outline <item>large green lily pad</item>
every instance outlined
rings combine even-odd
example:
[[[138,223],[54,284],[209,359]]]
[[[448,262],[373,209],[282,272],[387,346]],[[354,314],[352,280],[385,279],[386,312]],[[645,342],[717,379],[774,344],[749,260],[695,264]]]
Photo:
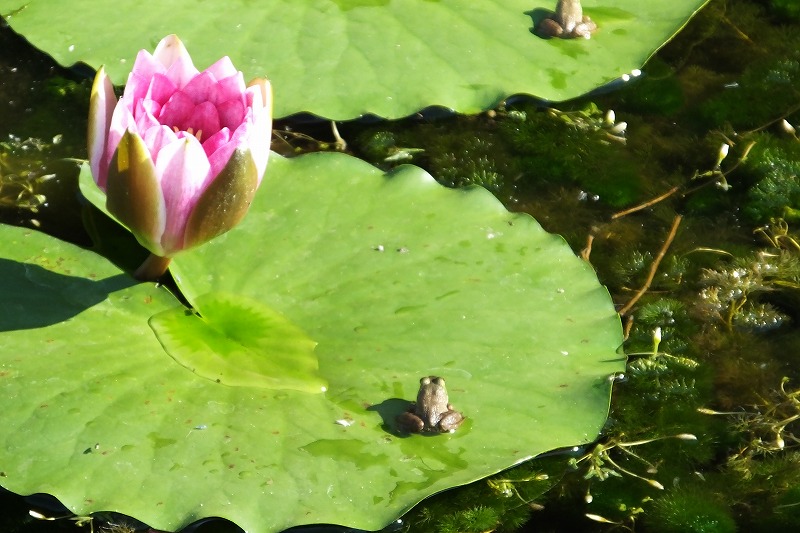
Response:
[[[332,119],[351,119],[366,113],[392,118],[406,116],[428,106],[439,105],[467,114],[491,108],[510,95],[524,93],[555,101],[576,97],[637,68],[680,29],[707,0],[583,0],[585,10],[600,26],[591,40],[543,40],[530,32],[535,22],[555,8],[556,0],[261,0],[232,0],[215,4],[193,0],[162,2],[120,2],[89,0],[61,1],[57,10],[46,0],[0,0],[0,11],[14,29],[65,66],[81,60],[96,68],[104,64],[116,84],[124,84],[138,49],[153,50],[160,38],[175,32],[185,42],[198,67],[204,68],[225,54],[249,77],[269,76],[279,97],[275,102],[277,117],[307,111]]]
[[[0,312],[0,378],[5,396],[0,416],[0,483],[18,493],[49,492],[80,514],[112,509],[169,531],[206,516],[226,517],[251,532],[270,532],[301,524],[336,523],[366,529],[382,528],[427,495],[489,475],[551,449],[593,441],[607,416],[611,374],[622,369],[620,323],[607,294],[588,265],[575,257],[561,238],[547,233],[529,216],[508,213],[491,194],[480,188],[453,190],[442,187],[421,169],[406,166],[389,176],[359,160],[340,154],[314,154],[290,160],[274,156],[249,214],[239,227],[206,245],[177,257],[171,270],[193,309],[185,309],[168,292],[149,283],[136,284],[100,256],[28,230],[0,225],[0,288],[5,300]],[[246,329],[264,322],[306,346],[310,339],[317,363],[290,373],[291,382],[324,378],[327,391],[286,388],[257,378],[270,368],[254,364],[256,380],[224,383],[194,370],[203,357],[226,355],[216,347],[236,340],[257,358],[262,337]],[[415,396],[420,376],[441,375],[447,380],[451,401],[468,419],[454,434],[402,436],[393,421]],[[208,334],[206,327],[214,330],[207,348],[174,353]],[[166,320],[171,341],[159,343],[159,317]],[[84,171],[81,186],[93,199],[91,178]],[[173,325],[185,319],[193,322],[187,329]]]

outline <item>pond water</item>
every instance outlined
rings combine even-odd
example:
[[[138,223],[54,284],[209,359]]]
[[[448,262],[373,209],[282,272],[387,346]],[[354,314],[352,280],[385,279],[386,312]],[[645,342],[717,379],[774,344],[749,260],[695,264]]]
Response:
[[[800,23],[791,3],[744,0],[713,0],[679,35],[646,64],[641,78],[613,91],[550,107],[521,97],[480,116],[415,117],[395,122],[338,124],[347,151],[387,170],[405,161],[421,166],[447,186],[484,185],[512,210],[529,212],[549,231],[563,235],[575,252],[592,264],[620,310],[628,339],[624,348],[631,358],[626,373],[617,377],[609,420],[598,443],[548,455],[483,481],[430,498],[409,513],[395,529],[415,531],[692,531],[783,531],[800,522],[800,379],[798,375],[800,298],[800,138],[792,127],[800,128]],[[85,157],[85,122],[91,73],[59,68],[4,26],[0,31],[0,221],[35,228],[79,244],[88,244],[77,199],[78,160]],[[277,122],[274,149],[284,154],[338,149],[328,124],[286,120]],[[57,516],[52,506],[3,493],[0,526],[4,531],[76,531],[75,521],[42,522],[27,516],[32,505]],[[217,521],[197,529],[203,531],[238,530]],[[107,526],[118,518],[97,520]]]

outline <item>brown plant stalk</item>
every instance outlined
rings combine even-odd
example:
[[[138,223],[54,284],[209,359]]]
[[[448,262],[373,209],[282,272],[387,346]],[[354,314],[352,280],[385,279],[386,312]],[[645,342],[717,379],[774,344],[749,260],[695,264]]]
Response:
[[[648,276],[643,285],[625,306],[617,312],[620,316],[624,316],[648,290],[654,278],[659,266],[676,235],[679,226],[682,220],[682,215],[676,215],[674,219],[669,233],[665,241],[651,265]]]

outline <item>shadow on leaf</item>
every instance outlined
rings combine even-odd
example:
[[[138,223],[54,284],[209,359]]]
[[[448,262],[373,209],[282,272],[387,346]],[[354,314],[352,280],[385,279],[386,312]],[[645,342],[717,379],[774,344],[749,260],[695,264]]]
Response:
[[[3,296],[3,304],[0,310],[0,331],[8,331],[41,328],[68,320],[89,308],[105,300],[110,293],[135,285],[137,282],[128,276],[121,274],[97,281],[84,278],[56,273],[36,264],[26,263],[0,258],[0,292]]]

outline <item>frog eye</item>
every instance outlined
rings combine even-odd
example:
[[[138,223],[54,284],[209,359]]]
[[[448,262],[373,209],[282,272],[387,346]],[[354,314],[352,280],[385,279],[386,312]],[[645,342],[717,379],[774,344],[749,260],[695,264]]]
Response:
[[[433,377],[433,383],[437,385],[444,386],[445,383],[443,378],[439,377]]]
[[[427,385],[431,383],[431,377],[424,377],[420,379],[420,384],[423,385]]]

